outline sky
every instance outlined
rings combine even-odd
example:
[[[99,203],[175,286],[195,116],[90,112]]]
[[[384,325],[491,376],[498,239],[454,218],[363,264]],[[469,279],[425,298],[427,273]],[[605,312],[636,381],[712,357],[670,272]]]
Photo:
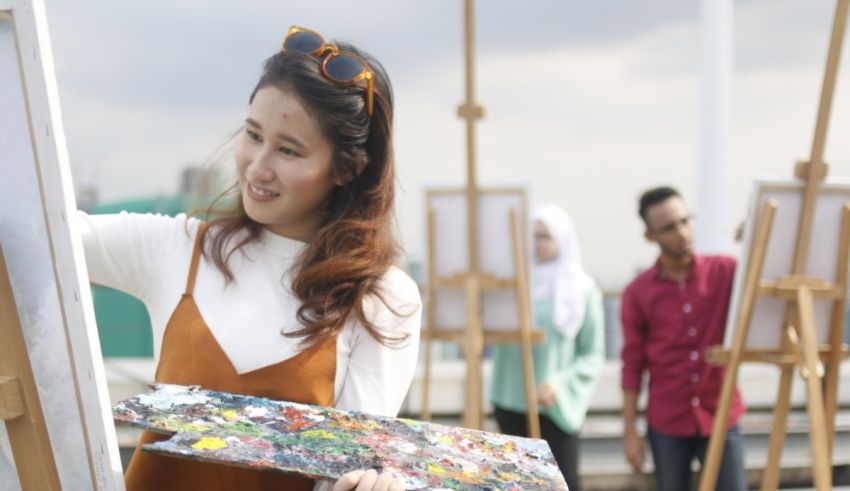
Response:
[[[455,112],[464,95],[462,5],[460,0],[405,0],[280,2],[166,1],[127,2],[46,0],[63,116],[76,185],[97,185],[103,201],[175,192],[181,168],[219,158],[224,169],[231,166],[221,146],[240,125],[263,60],[274,53],[290,24],[314,28],[329,38],[351,41],[383,62],[393,83],[396,101],[396,161],[400,188],[397,210],[400,234],[410,262],[424,260],[423,190],[428,186],[465,183],[465,132]],[[479,180],[483,183],[527,185],[532,204],[558,203],[572,213],[584,253],[585,267],[605,289],[617,289],[654,260],[655,250],[642,239],[635,201],[642,189],[659,184],[674,184],[695,205],[699,135],[699,2],[678,0],[515,1],[481,0],[477,1],[477,97],[487,114],[478,126]],[[834,3],[830,0],[742,0],[735,3],[732,149],[729,194],[734,224],[743,219],[753,176],[766,174],[789,178],[795,161],[808,155],[810,148]],[[826,153],[833,177],[850,175],[850,76],[845,48]]]

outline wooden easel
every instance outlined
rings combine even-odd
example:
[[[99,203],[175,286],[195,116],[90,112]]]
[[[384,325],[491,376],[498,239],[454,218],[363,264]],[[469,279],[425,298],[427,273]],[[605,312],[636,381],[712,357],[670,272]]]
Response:
[[[61,490],[60,483],[33,375],[3,252],[0,247],[0,417],[5,423],[22,489]]]
[[[466,120],[467,148],[467,183],[466,192],[469,270],[446,278],[437,278],[434,273],[433,214],[428,209],[429,255],[428,294],[428,323],[423,332],[425,352],[422,409],[422,419],[430,419],[429,397],[431,358],[430,342],[436,339],[453,341],[462,344],[467,367],[463,421],[465,427],[478,429],[482,428],[482,374],[481,369],[484,345],[490,342],[517,342],[521,344],[526,394],[529,436],[540,439],[540,433],[531,347],[532,339],[530,301],[528,295],[527,265],[523,251],[525,243],[516,212],[505,218],[510,219],[515,278],[497,278],[481,272],[478,254],[478,207],[480,190],[477,185],[476,168],[475,122],[484,116],[484,108],[475,102],[474,85],[474,0],[464,0],[466,100],[458,109],[459,117]],[[512,287],[516,292],[521,324],[516,332],[485,333],[482,326],[481,297],[486,289]],[[441,332],[435,324],[434,292],[437,287],[460,288],[464,290],[467,319],[466,330],[456,333]]]
[[[776,202],[766,202],[758,218],[757,232],[751,244],[739,316],[736,320],[731,350],[714,349],[706,355],[710,362],[727,366],[721,394],[700,484],[700,491],[714,491],[725,442],[729,412],[741,362],[755,361],[771,363],[780,367],[782,373],[774,415],[767,465],[762,482],[762,491],[775,490],[778,486],[780,457],[785,440],[793,371],[796,365],[806,382],[807,406],[810,423],[810,444],[812,452],[814,482],[818,491],[831,490],[831,451],[833,442],[840,360],[847,358],[847,347],[842,345],[843,320],[848,278],[848,254],[850,250],[850,203],[845,204],[842,213],[835,281],[831,282],[805,276],[819,186],[829,170],[823,159],[828,123],[850,0],[838,0],[836,10],[810,160],[796,164],[795,175],[805,182],[792,274],[772,283],[760,280],[776,206]],[[748,350],[745,346],[755,303],[757,297],[781,298],[787,301],[780,350]],[[815,297],[829,299],[833,302],[829,344],[823,348],[817,345],[814,310]]]
[[[470,337],[470,330],[475,329],[478,333],[474,342],[479,342],[482,349],[485,344],[516,343],[521,346],[522,367],[526,391],[526,403],[533,409],[528,412],[530,434],[539,438],[539,424],[536,399],[531,343],[543,341],[543,331],[532,331],[530,305],[528,297],[527,262],[525,256],[526,231],[519,221],[516,209],[511,209],[505,216],[510,224],[511,258],[515,273],[514,277],[502,277],[479,270],[477,292],[467,288],[469,272],[458,272],[440,276],[435,265],[437,256],[435,214],[430,205],[432,194],[457,194],[457,190],[429,190],[427,202],[428,239],[427,304],[427,314],[428,322],[423,331],[422,337],[425,349],[425,358],[422,401],[423,419],[430,419],[430,407],[429,403],[431,362],[431,340],[454,342],[466,347]],[[517,300],[518,320],[519,324],[515,330],[484,330],[481,297],[486,290],[501,290],[510,289]],[[464,291],[467,319],[464,330],[451,329],[441,325],[437,312],[437,292],[444,289]],[[468,374],[465,398],[467,402],[471,398],[481,394],[481,379],[471,380]],[[481,399],[470,409],[468,402],[463,415],[481,418]],[[506,191],[519,193],[520,189],[481,189],[481,193]],[[527,209],[523,193],[521,210]],[[465,349],[467,365],[472,362]]]

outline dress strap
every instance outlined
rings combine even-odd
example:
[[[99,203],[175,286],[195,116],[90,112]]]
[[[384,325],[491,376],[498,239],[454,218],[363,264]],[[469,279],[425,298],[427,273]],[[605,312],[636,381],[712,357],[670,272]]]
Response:
[[[202,250],[202,244],[207,226],[207,222],[202,222],[199,227],[197,233],[193,249],[191,263],[186,286],[185,294],[189,296],[193,294],[198,267]]]

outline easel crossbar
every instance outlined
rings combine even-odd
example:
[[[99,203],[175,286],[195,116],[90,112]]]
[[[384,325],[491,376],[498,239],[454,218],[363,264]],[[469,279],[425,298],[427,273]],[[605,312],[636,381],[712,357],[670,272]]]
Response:
[[[513,279],[499,278],[493,275],[483,272],[479,274],[479,287],[483,290],[493,290],[513,288],[517,280]],[[438,277],[434,279],[434,286],[437,288],[454,289],[461,290],[465,288],[468,275],[465,273],[458,273],[454,275],[446,277]]]
[[[449,331],[436,328],[426,328],[422,330],[421,337],[422,340],[429,340],[444,341],[460,343],[465,339],[466,335],[464,330]],[[483,336],[484,344],[488,345],[492,344],[517,343],[517,333],[520,328],[514,330],[496,331],[484,331]],[[546,339],[545,332],[539,329],[531,331],[531,339],[533,344],[541,343]]]
[[[779,365],[788,365],[792,366],[797,364],[799,360],[798,356],[792,355],[777,349],[751,349],[744,351],[741,355],[741,362],[758,362]],[[714,347],[707,350],[705,357],[708,362],[715,365],[725,365],[729,364],[731,357],[731,351],[721,347]],[[829,345],[821,345],[818,349],[818,356],[821,361],[825,363],[829,361],[833,351]],[[850,348],[846,345],[841,345],[839,357],[843,360],[850,357]]]
[[[835,285],[831,283],[816,279],[810,278],[787,277],[775,282],[760,281],[757,292],[758,296],[780,298],[787,300],[795,300],[799,286],[806,286],[815,298],[835,300],[841,300],[843,297],[844,289],[839,285]]]

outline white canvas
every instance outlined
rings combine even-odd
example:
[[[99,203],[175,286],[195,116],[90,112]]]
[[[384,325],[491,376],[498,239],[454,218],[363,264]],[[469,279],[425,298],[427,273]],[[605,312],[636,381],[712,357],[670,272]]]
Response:
[[[744,236],[744,255],[739,262],[736,273],[726,331],[725,346],[731,348],[734,328],[740,311],[740,303],[746,269],[750,259],[747,255],[755,232],[756,222],[763,206],[770,199],[775,199],[778,204],[769,240],[761,279],[774,282],[781,277],[791,274],[804,186],[801,180],[757,180],[754,184]],[[842,207],[850,201],[850,182],[829,181],[823,184],[818,195],[807,267],[805,275],[830,282],[835,280]],[[786,302],[779,299],[757,298],[746,344],[747,348],[779,348]],[[828,343],[833,301],[825,299],[815,299],[816,334],[819,343]]]
[[[524,189],[495,189],[482,191],[479,198],[478,235],[478,252],[480,271],[494,275],[499,278],[510,279],[515,277],[510,224],[510,210],[515,210],[522,236],[525,241],[524,252],[527,266],[529,258],[527,246],[529,242],[528,214]],[[469,270],[466,194],[464,188],[445,192],[432,191],[427,194],[428,205],[434,214],[434,255],[433,260],[436,277],[444,278]],[[482,294],[482,324],[485,331],[518,330],[520,325],[516,294],[513,288],[486,291]],[[434,325],[438,330],[453,331],[466,329],[467,321],[465,294],[463,290],[441,288],[436,290],[434,297],[436,312]]]

